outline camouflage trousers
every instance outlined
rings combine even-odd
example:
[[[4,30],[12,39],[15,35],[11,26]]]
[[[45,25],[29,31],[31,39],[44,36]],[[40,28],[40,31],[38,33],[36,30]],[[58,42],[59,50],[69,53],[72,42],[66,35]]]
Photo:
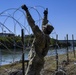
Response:
[[[40,71],[41,71],[44,65],[44,58],[41,58],[37,56],[33,57],[32,59],[30,59],[28,67],[26,71],[26,74],[24,75],[40,75]]]

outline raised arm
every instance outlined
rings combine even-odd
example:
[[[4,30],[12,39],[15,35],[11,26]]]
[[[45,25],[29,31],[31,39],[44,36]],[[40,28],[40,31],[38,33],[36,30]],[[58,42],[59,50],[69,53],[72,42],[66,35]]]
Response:
[[[25,5],[20,6],[22,7],[22,8],[26,13],[26,17],[29,24],[32,29],[35,25],[35,22],[32,17],[29,11],[28,10],[27,6]]]
[[[45,9],[43,13],[44,13],[44,17],[42,22],[42,26],[45,26],[48,22],[48,18],[47,20],[48,14],[48,10],[46,7],[46,11]]]
[[[32,17],[26,5],[22,5],[22,7],[21,7],[26,13],[26,17],[29,24],[32,30],[36,37],[40,36],[42,33],[38,26],[34,24],[36,23],[35,22]]]

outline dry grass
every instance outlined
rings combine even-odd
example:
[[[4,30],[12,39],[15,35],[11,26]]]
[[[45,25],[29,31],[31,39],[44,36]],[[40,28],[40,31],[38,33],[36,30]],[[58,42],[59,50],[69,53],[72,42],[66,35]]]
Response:
[[[22,63],[14,63],[16,64],[11,64],[5,65],[0,67],[0,75],[7,75],[11,72],[18,71],[16,70],[21,70],[22,68]],[[26,67],[26,62],[25,65]]]
[[[70,52],[69,55],[69,63],[70,64],[64,65],[64,69],[65,69],[67,74],[70,75],[76,75],[76,64],[73,64],[76,62],[76,58],[74,58],[74,56],[73,52]],[[53,57],[46,57],[45,60],[45,64],[44,71],[45,71],[47,71],[47,74],[50,75],[52,75],[53,71],[54,73],[56,69],[56,63],[55,56]],[[62,65],[63,60],[67,61],[67,57],[66,54],[61,55],[58,56],[59,58],[58,57],[59,61],[59,66],[63,66]],[[44,73],[43,75],[46,75],[45,72]],[[48,74],[48,73],[49,73],[50,74]]]
[[[55,56],[50,56],[52,57],[45,57],[45,62],[44,69],[40,72],[42,72],[42,75],[53,75],[54,71],[55,73],[56,67],[56,61]],[[70,75],[76,75],[76,65],[74,63],[76,62],[76,58],[74,58],[74,56],[72,52],[70,52],[69,55],[69,64],[68,65],[64,65],[66,66],[64,67],[66,71],[67,74]],[[22,64],[20,63],[15,64],[7,65],[0,67],[0,75],[8,75],[9,72],[12,71],[16,70],[21,69]],[[61,55],[57,56],[59,57],[59,64],[60,66],[63,60],[64,60],[68,61],[67,60],[66,54]]]

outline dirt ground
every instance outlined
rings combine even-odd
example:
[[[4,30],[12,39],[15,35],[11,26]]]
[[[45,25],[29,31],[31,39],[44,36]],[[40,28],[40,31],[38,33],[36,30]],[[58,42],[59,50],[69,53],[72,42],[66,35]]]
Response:
[[[67,58],[66,54],[60,55],[58,55],[59,59],[58,57],[58,65],[59,63],[58,68],[59,68],[58,71],[62,70],[63,71],[67,74],[65,75],[76,75],[76,58],[74,58],[74,56],[72,52],[70,52],[69,55],[69,61],[67,64]],[[45,62],[43,70],[41,71],[41,75],[55,75],[56,71],[57,73],[56,68],[56,59],[55,58],[57,57],[53,56],[46,57],[48,56],[45,57]],[[12,72],[16,71],[21,70],[21,69],[22,64],[20,63],[14,63],[16,64],[5,65],[0,67],[0,75],[8,75]],[[26,62],[25,65],[27,65]],[[27,66],[24,67],[27,68]],[[60,73],[59,75],[61,75]]]
[[[66,54],[60,55],[58,57],[58,69],[59,67],[58,71],[62,70],[63,71],[67,74],[65,75],[76,75],[76,58],[74,58],[74,56],[73,52],[70,52],[69,55],[69,62],[67,62],[67,55]],[[55,58],[57,57],[46,57],[45,60],[44,71],[43,75],[47,75],[45,74],[49,75],[53,75],[57,72],[56,69],[56,59]],[[58,74],[56,75],[60,75],[62,74]]]

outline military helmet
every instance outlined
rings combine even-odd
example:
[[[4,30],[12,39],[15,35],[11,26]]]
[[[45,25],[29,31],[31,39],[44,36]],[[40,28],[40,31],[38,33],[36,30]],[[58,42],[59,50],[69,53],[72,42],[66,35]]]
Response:
[[[52,25],[48,24],[41,26],[43,27],[43,31],[45,34],[49,34],[53,31],[54,27]]]

